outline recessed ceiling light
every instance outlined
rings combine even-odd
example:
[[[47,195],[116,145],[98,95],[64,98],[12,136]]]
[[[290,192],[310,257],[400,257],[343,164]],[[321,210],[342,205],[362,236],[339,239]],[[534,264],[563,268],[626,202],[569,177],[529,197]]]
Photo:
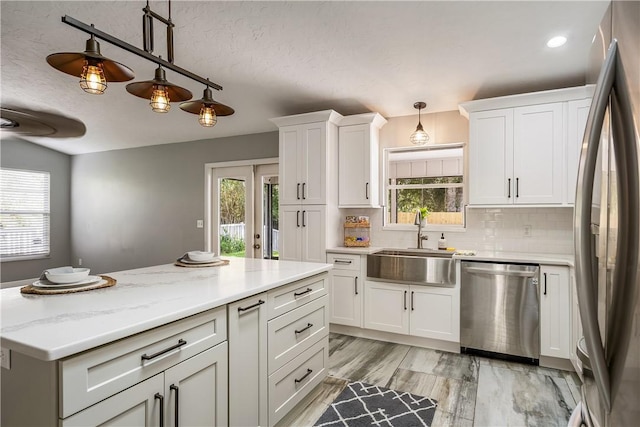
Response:
[[[554,48],[559,47],[565,44],[567,40],[566,37],[562,36],[557,36],[552,38],[547,42],[547,46],[551,48]]]

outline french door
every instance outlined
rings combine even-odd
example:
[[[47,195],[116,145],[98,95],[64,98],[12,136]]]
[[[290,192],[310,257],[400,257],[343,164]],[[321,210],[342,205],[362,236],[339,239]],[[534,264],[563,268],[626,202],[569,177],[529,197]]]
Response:
[[[209,200],[210,224],[207,228],[209,237],[207,241],[207,249],[223,256],[278,259],[278,164],[261,164],[212,168],[210,186],[211,196]]]

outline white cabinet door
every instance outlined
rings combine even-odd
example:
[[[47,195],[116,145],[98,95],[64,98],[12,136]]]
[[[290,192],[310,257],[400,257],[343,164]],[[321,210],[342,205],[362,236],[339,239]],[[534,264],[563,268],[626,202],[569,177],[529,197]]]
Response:
[[[324,263],[326,259],[326,205],[302,205],[300,228],[301,232],[302,261],[309,262],[315,262]]]
[[[364,328],[403,334],[409,334],[409,286],[405,285],[389,284],[381,282],[369,281],[365,281],[364,320]]]
[[[474,205],[491,204],[511,204],[514,196],[513,187],[513,109],[502,109],[471,114],[470,122],[469,167],[469,202]]]
[[[92,406],[65,419],[60,422],[61,427],[116,426],[126,427],[133,426],[149,427],[159,426],[162,408],[167,403],[163,394],[164,386],[164,375],[160,373]]]
[[[279,260],[289,260],[298,261],[302,259],[301,222],[301,216],[302,210],[301,205],[280,205],[279,210],[279,236],[278,234],[279,256]]]
[[[378,193],[377,172],[378,168],[377,155],[378,146],[372,140],[371,125],[365,124],[339,127],[338,155],[339,171],[338,170],[339,185],[338,194],[340,207],[378,207]]]
[[[568,267],[556,266],[541,266],[540,272],[541,276],[540,297],[540,333],[541,355],[569,359],[570,355],[570,315],[571,309],[569,301],[570,296]]]
[[[267,342],[267,323],[266,306],[267,294],[263,293],[228,305],[229,381],[229,426],[268,426],[268,406],[267,393],[268,389]]]
[[[363,281],[361,276],[357,271],[339,270],[332,270],[330,274],[330,323],[339,324],[358,327],[362,327],[362,307]]]
[[[514,121],[513,154],[513,185],[512,190],[515,194],[514,204],[553,204],[562,202],[562,192],[564,180],[563,171],[563,112],[562,103],[551,103],[515,108],[513,116]]]
[[[227,346],[225,342],[201,353],[165,371],[165,425],[174,427],[183,426],[228,426],[228,396],[227,387],[228,383]]]
[[[301,196],[302,184],[301,179],[303,167],[303,150],[304,146],[301,142],[303,133],[303,125],[280,127],[279,136],[279,204],[286,205],[301,203]]]
[[[580,152],[582,147],[582,142],[591,103],[591,98],[568,102],[567,135],[567,184],[566,203],[570,204],[574,204],[577,181]]]
[[[410,335],[455,342],[459,342],[459,321],[460,317],[459,308],[459,294],[455,288],[446,288],[419,286],[410,286]]]
[[[302,125],[302,132],[301,141],[303,158],[299,161],[302,165],[300,180],[301,184],[300,192],[303,204],[326,204],[326,171],[327,143],[326,139],[327,125],[325,122]]]

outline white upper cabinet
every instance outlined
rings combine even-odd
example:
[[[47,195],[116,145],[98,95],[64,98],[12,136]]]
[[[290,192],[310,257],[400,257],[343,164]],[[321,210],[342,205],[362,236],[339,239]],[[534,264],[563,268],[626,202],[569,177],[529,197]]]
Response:
[[[555,205],[572,203],[577,172],[577,158],[575,140],[584,133],[583,107],[589,103],[591,92],[589,87],[573,88],[517,95],[467,102],[459,106],[461,113],[470,119],[469,158],[469,204],[476,205]]]
[[[327,204],[328,160],[330,153],[330,141],[337,138],[336,124],[342,116],[332,110],[321,111],[321,112],[296,115],[271,119],[279,128],[279,156],[280,160],[279,169],[280,204],[286,205],[301,204]]]
[[[567,185],[566,202],[569,204],[574,204],[580,155],[585,128],[591,103],[591,98],[568,102],[568,117],[567,124],[568,128],[567,141]]]
[[[340,124],[338,143],[338,193],[339,207],[343,208],[366,207],[364,208],[379,207],[379,129],[387,122],[379,113],[367,113],[343,118]]]

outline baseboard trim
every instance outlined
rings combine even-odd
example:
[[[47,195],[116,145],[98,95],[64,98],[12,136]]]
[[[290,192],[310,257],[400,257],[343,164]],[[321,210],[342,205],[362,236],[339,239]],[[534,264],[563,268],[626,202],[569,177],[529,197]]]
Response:
[[[330,324],[330,332],[342,334],[357,337],[395,343],[450,352],[455,353],[460,353],[460,344],[456,342],[451,342],[434,339],[411,336],[360,328],[342,325]]]
[[[558,358],[546,356],[540,356],[539,362],[539,366],[544,367],[562,370],[569,371],[575,371],[574,367],[569,359]]]

